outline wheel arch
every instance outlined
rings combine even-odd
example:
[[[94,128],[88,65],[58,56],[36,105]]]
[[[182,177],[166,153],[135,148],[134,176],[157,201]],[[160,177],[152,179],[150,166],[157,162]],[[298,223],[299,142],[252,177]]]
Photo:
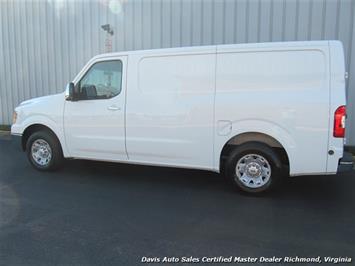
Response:
[[[22,135],[21,144],[23,151],[27,150],[26,149],[26,144],[28,140],[29,137],[35,132],[41,131],[42,130],[49,131],[58,141],[63,152],[63,146],[59,138],[53,129],[52,130],[49,126],[38,123],[36,123],[28,126],[27,126]]]
[[[224,145],[220,152],[219,172],[224,172],[224,164],[226,159],[230,153],[235,147],[248,142],[258,142],[266,145],[273,149],[277,153],[280,158],[282,164],[288,167],[290,166],[290,160],[289,154],[287,150],[283,144],[278,140],[272,136],[268,134],[260,132],[254,131],[246,132],[240,133],[228,139],[228,140]]]

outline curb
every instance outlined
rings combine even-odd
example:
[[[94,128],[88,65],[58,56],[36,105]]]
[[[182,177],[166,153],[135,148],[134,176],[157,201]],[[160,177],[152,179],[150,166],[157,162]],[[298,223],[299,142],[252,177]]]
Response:
[[[11,135],[9,131],[0,131],[0,140],[11,140]]]
[[[10,132],[11,131],[8,131],[0,130],[0,137],[7,137],[11,135]]]

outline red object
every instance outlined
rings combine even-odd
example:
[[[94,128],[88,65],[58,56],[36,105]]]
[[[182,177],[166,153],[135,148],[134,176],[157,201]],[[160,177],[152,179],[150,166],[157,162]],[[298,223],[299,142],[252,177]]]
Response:
[[[334,125],[333,136],[339,138],[344,138],[345,136],[345,125],[346,111],[346,107],[344,104],[343,106],[339,106],[336,110],[334,114]]]

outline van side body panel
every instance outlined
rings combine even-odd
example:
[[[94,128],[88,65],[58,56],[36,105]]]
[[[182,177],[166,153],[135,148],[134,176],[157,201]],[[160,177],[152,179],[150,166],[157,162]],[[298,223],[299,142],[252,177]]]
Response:
[[[216,129],[215,136],[215,165],[218,166],[222,149],[226,142],[232,137],[247,132],[255,132],[267,134],[281,143],[289,157],[290,167],[290,175],[313,174],[325,173],[327,169],[327,160],[329,125],[329,51],[327,42],[320,42],[315,45],[297,45],[254,47],[218,46],[217,53],[215,120]],[[224,129],[227,124],[230,130]]]
[[[192,51],[179,53],[147,54],[138,54],[129,56],[128,85],[126,108],[126,143],[129,161],[137,163],[167,165],[213,170],[213,129],[215,82],[215,47],[210,47],[196,52]]]

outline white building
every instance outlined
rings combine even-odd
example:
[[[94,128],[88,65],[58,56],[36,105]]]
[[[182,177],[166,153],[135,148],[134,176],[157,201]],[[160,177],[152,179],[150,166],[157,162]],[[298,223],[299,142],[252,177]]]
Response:
[[[56,0],[39,1],[3,0],[0,4],[0,124],[10,124],[13,110],[18,103],[26,99],[63,91],[66,83],[71,80],[86,62],[93,56],[103,52],[112,44],[112,51],[232,43],[283,41],[337,39],[343,42],[346,55],[346,67],[349,73],[347,88],[348,104],[348,128],[347,135],[349,144],[355,145],[355,46],[355,29],[354,25],[355,1],[351,0],[102,0],[98,1]],[[108,23],[113,30],[112,37],[100,27]]]

